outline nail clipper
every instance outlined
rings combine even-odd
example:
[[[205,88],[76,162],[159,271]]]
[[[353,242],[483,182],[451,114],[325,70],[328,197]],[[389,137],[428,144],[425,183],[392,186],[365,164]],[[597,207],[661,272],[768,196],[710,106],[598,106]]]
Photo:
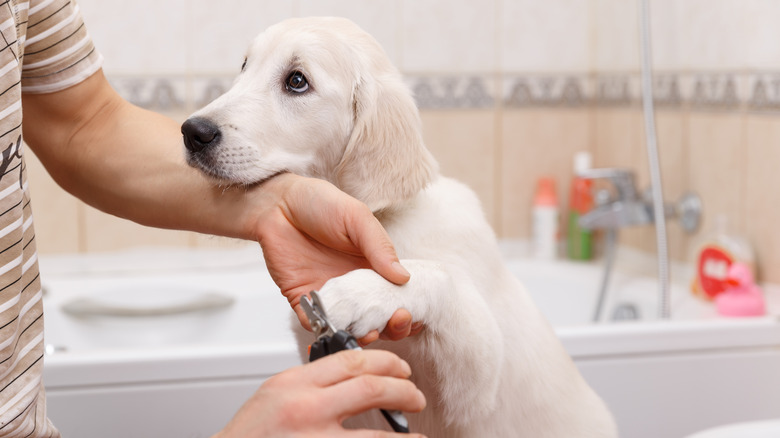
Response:
[[[362,350],[354,336],[344,330],[337,330],[328,320],[317,291],[311,291],[311,299],[304,295],[301,300],[301,305],[307,316],[312,329],[316,337],[315,342],[310,345],[309,356],[310,362],[345,349],[356,350]],[[382,414],[395,432],[409,433],[408,422],[404,415],[398,410],[389,411],[381,409]]]

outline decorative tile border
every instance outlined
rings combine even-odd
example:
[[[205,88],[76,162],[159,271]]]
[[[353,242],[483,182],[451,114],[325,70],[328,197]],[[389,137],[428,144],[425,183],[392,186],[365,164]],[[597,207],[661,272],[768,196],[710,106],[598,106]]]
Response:
[[[227,91],[233,85],[234,77],[205,77],[201,78],[195,78],[191,80],[192,93],[194,97],[192,100],[193,104],[193,111],[206,105]]]
[[[497,76],[483,75],[407,75],[404,80],[413,92],[420,109],[487,109],[501,107],[512,109],[542,107],[578,108],[589,105],[604,106],[637,106],[641,104],[641,82],[638,74],[628,73],[588,74],[512,75]],[[677,73],[659,72],[654,75],[654,99],[659,108],[689,108],[695,110],[715,110],[780,111],[780,72],[742,73]],[[183,77],[111,77],[111,84],[130,102],[145,108],[168,113],[189,113],[207,104],[230,88],[234,77],[221,76]]]
[[[504,106],[511,108],[538,107],[578,107],[588,104],[592,99],[592,81],[586,76],[563,75],[557,76],[543,76],[517,76],[504,79],[502,101]]]
[[[424,109],[443,109],[490,108],[495,105],[493,87],[489,78],[474,76],[459,77],[455,76],[406,76],[405,81],[412,91],[419,108]]]
[[[207,104],[228,90],[232,84],[233,78],[221,76],[189,78],[185,77],[174,76],[172,77],[110,77],[109,81],[119,94],[132,103],[144,108],[165,113],[189,113]]]
[[[683,105],[684,99],[682,90],[681,79],[678,75],[672,74],[662,74],[655,75],[653,85],[654,100],[655,104],[662,107],[673,108],[679,107]],[[641,99],[641,90],[637,95],[637,99]],[[642,81],[638,77],[637,80]]]
[[[765,73],[761,74],[754,74],[748,79],[749,85],[751,91],[748,103],[749,108],[756,111],[780,111],[780,73]]]
[[[602,75],[592,79],[595,83],[595,95],[591,96],[591,100],[605,106],[620,106],[631,105],[635,100],[635,96],[639,95],[640,85],[636,78],[628,75],[611,74],[609,75]]]
[[[181,110],[187,106],[187,81],[182,78],[144,78],[127,77],[125,78],[110,78],[110,83],[120,95],[133,104],[147,109],[164,112],[173,112]]]
[[[738,91],[738,78],[733,74],[696,74],[693,79],[693,89],[689,91],[688,98],[691,107],[702,109],[726,109],[724,110],[737,109],[741,104],[740,95],[744,95],[744,89]]]

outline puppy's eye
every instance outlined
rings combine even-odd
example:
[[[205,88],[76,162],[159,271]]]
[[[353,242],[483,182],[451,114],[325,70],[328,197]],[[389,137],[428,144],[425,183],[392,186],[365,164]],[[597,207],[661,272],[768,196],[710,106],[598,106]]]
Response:
[[[245,58],[241,67],[241,72],[243,72],[246,68],[247,62],[247,58]]]
[[[286,79],[285,84],[287,90],[296,93],[302,93],[306,92],[309,88],[309,84],[306,78],[302,72],[296,70],[291,73]]]

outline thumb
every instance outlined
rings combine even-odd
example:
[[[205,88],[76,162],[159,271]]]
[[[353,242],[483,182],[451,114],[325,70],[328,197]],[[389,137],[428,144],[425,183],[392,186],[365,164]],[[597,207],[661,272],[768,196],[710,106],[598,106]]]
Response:
[[[409,281],[411,274],[401,265],[390,237],[377,219],[368,211],[368,217],[361,218],[354,222],[352,227],[348,227],[350,239],[367,260],[373,269],[383,277],[395,284],[401,285]]]

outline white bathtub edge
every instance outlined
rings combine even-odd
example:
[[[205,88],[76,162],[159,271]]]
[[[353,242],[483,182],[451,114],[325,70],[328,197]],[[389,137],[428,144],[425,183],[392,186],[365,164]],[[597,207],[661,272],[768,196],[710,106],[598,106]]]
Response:
[[[77,386],[134,384],[139,383],[234,378],[239,377],[266,378],[286,369],[301,363],[295,345],[288,343],[266,344],[260,345],[233,345],[221,347],[211,346],[207,349],[197,347],[148,350],[122,350],[87,353],[80,352],[76,354],[58,353],[45,356],[44,381],[47,389],[63,388]]]
[[[780,347],[780,316],[767,316],[758,318],[697,320],[675,321],[653,321],[613,323],[605,325],[596,325],[556,328],[556,332],[570,355],[574,358],[635,355],[644,354],[702,351],[720,349],[767,347]]]

